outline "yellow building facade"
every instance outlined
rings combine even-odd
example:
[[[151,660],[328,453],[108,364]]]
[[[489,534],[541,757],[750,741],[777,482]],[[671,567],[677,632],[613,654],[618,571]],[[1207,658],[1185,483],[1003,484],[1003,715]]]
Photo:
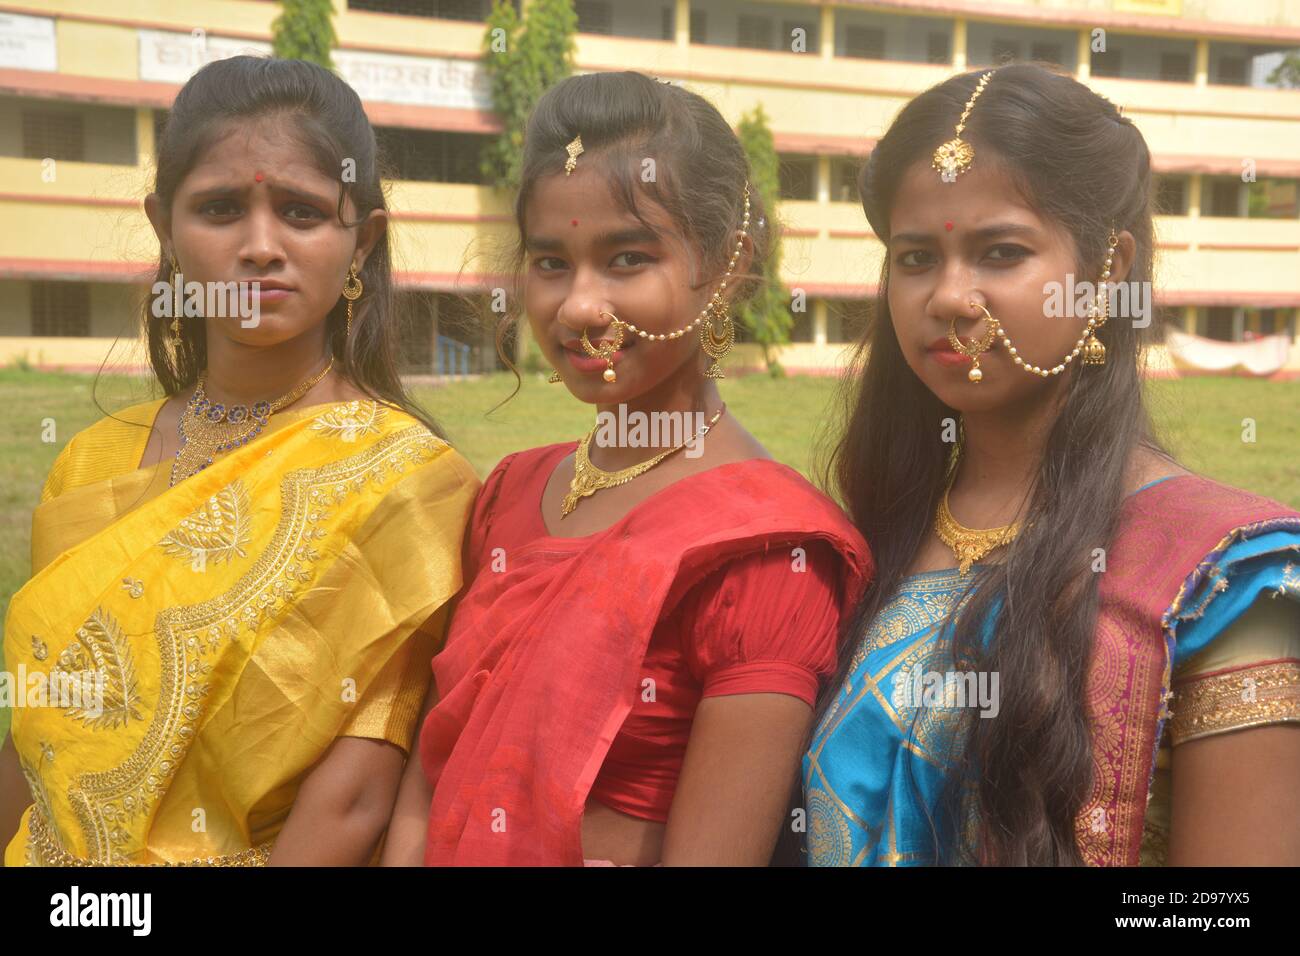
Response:
[[[787,369],[812,373],[838,370],[870,310],[884,248],[867,226],[856,196],[855,174],[906,100],[957,71],[1016,60],[1057,62],[1125,109],[1149,141],[1159,185],[1156,307],[1181,331],[1225,344],[1281,335],[1283,373],[1300,370],[1300,89],[1286,85],[1285,57],[1300,54],[1300,0],[989,0],[885,0],[857,3],[759,3],[746,0],[578,0],[577,70],[635,69],[689,86],[714,102],[731,122],[760,104],[769,118],[782,164],[783,279],[790,289],[794,340],[780,352]],[[255,0],[43,0],[0,4],[0,364],[88,369],[145,365],[137,330],[159,250],[140,205],[150,185],[155,135],[179,86],[205,61],[242,52],[267,52],[278,3]],[[497,130],[481,60],[488,0],[335,0],[336,68],[361,96],[398,175],[391,185],[398,287],[419,301],[427,322],[405,346],[409,373],[478,372],[498,367],[490,331],[468,319],[465,303],[493,287],[482,256],[513,229],[509,198],[481,183],[477,153]],[[1153,364],[1168,366],[1168,353],[1160,347]],[[738,361],[757,363],[752,347]]]

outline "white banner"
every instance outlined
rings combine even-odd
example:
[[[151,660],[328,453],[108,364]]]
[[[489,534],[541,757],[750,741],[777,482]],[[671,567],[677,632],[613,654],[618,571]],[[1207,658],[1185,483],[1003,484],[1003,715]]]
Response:
[[[269,55],[272,49],[270,42],[232,39],[207,35],[202,29],[197,28],[191,34],[166,31],[138,30],[140,80],[182,84],[207,63],[240,54]]]
[[[54,20],[49,18],[0,13],[0,67],[52,72],[57,70],[57,58]]]
[[[1284,334],[1262,336],[1251,341],[1229,342],[1195,336],[1171,328],[1167,332],[1166,344],[1176,366],[1200,371],[1223,372],[1242,370],[1251,375],[1268,376],[1285,366],[1289,357],[1290,339]]]
[[[332,56],[337,72],[366,101],[467,109],[491,109],[491,99],[487,75],[478,61],[435,57],[417,57],[356,50],[333,50]],[[206,63],[240,54],[270,55],[272,47],[268,42],[238,40],[207,35],[200,29],[191,34],[139,29],[139,71],[141,80],[182,84]]]
[[[336,50],[331,54],[337,71],[356,91],[363,100],[415,105],[467,109],[491,109],[492,104],[487,74],[477,60],[406,56],[364,51]]]

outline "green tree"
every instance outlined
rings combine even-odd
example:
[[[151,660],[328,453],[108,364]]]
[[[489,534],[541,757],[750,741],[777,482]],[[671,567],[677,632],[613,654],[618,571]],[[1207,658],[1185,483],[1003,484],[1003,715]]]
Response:
[[[1282,62],[1267,76],[1267,82],[1276,86],[1296,88],[1300,86],[1300,53],[1292,51],[1286,54]]]
[[[521,19],[510,0],[494,0],[483,41],[484,65],[488,75],[494,110],[504,126],[501,135],[484,149],[481,161],[481,171],[488,180],[502,189],[513,190],[519,186],[524,136],[528,115],[545,90],[573,72],[574,38],[577,27],[577,18],[571,0],[531,0]]]
[[[329,69],[334,69],[330,50],[338,43],[332,20],[334,11],[331,0],[283,0],[280,14],[272,24],[274,57],[285,59],[300,59],[316,63]]]
[[[774,346],[788,342],[793,320],[789,307],[789,295],[779,277],[781,252],[779,235],[772,243],[760,286],[755,295],[736,309],[736,316],[742,328],[760,345],[768,371],[775,376],[784,373],[773,351]],[[779,162],[767,116],[760,105],[740,118],[737,133],[750,163],[751,189],[760,199],[769,219],[773,218],[779,197]],[[774,232],[773,223],[769,221],[764,228]],[[755,228],[757,216],[751,220],[751,229]]]

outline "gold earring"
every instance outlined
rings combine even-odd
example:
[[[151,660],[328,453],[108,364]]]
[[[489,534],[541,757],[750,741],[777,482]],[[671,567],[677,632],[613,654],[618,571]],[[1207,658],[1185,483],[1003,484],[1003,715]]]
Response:
[[[361,297],[363,285],[357,273],[355,263],[350,265],[348,275],[342,293],[347,301],[347,321],[345,337],[350,338],[350,333],[353,315],[353,302]]]
[[[549,383],[558,383],[562,382],[562,378],[557,370],[553,370],[551,374],[546,381]]]
[[[995,331],[1015,364],[1030,373],[1044,378],[1062,374],[1075,358],[1082,354],[1081,363],[1089,365],[1104,365],[1106,348],[1096,336],[1096,332],[1109,318],[1109,303],[1105,285],[1110,273],[1118,238],[1113,228],[1109,234],[1107,253],[1097,295],[1089,308],[1087,322],[1081,335],[1070,352],[1054,367],[1040,367],[1025,361],[1013,344],[1003,328],[995,322]]]
[[[173,343],[179,343],[181,339],[180,317],[183,310],[183,298],[174,281],[174,277],[179,274],[181,270],[173,252],[169,254],[170,265],[173,289],[173,319],[170,325]]]
[[[735,328],[725,301],[716,296],[709,309],[709,316],[701,326],[700,331],[703,350],[713,360],[704,372],[706,378],[723,379],[725,375],[718,361],[731,350],[734,343]],[[721,319],[722,327],[720,332],[715,329],[714,319]]]
[[[1090,311],[1091,316],[1097,320],[1091,326],[1091,330],[1083,347],[1082,362],[1087,365],[1105,365],[1106,349],[1095,334],[1109,318],[1109,299],[1106,289],[1106,283],[1110,275],[1115,249],[1119,240],[1112,227],[1108,240],[1108,247],[1102,275],[1098,285],[1097,296]]]

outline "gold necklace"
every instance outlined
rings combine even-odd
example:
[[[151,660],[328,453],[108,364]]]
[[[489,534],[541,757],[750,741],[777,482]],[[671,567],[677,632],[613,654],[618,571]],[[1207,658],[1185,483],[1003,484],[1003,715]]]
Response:
[[[573,511],[581,499],[603,489],[625,484],[654,467],[668,457],[685,447],[697,438],[703,438],[719,419],[726,409],[725,402],[708,422],[700,428],[695,436],[679,445],[662,452],[644,462],[612,472],[601,469],[590,461],[588,447],[596,431],[596,426],[580,441],[575,453],[574,475],[570,484],[570,489],[562,504],[561,519]]]
[[[170,482],[172,486],[211,465],[217,454],[246,444],[258,435],[273,413],[301,397],[331,370],[333,362],[332,356],[325,367],[287,393],[272,401],[258,401],[251,406],[237,405],[229,407],[209,400],[205,391],[207,369],[201,372],[194,392],[178,422],[179,446],[173,462]]]
[[[956,475],[956,461],[954,460],[950,476],[937,509],[935,520],[935,532],[942,542],[952,550],[959,563],[959,575],[965,576],[972,565],[993,550],[1010,543],[1015,539],[1020,529],[1019,521],[1006,526],[986,529],[970,529],[956,521],[949,508],[949,491]]]

